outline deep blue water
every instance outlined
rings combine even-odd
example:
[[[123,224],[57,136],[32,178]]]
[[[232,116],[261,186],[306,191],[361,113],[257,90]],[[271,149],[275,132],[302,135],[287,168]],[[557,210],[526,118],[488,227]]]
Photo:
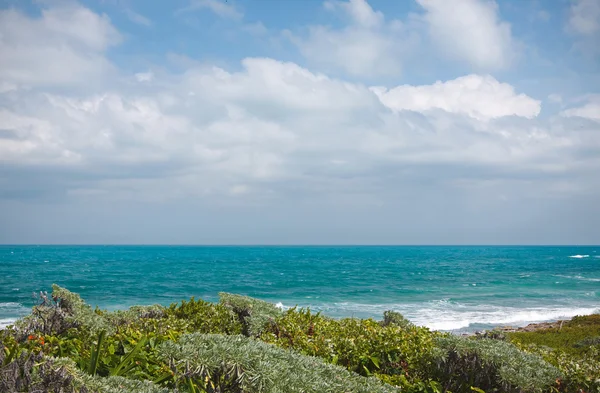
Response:
[[[178,246],[0,246],[0,324],[5,324],[28,311],[32,304],[32,291],[50,290],[53,282],[80,294],[90,304],[111,309],[123,308],[136,304],[167,304],[194,296],[215,302],[220,291],[244,294],[288,306],[309,306],[332,316],[380,317],[387,308],[399,311],[416,323],[436,329],[476,329],[499,325],[521,325],[526,323],[600,312],[600,247],[377,247],[234,247]]]

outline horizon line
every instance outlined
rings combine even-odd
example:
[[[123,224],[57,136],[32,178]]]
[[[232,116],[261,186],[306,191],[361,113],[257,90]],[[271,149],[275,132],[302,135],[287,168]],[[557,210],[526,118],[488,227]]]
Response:
[[[545,244],[513,244],[509,243],[487,244],[471,244],[467,243],[445,244],[435,244],[417,243],[413,244],[405,243],[378,243],[366,244],[356,243],[352,244],[320,243],[220,243],[121,243],[0,243],[0,247],[19,246],[119,246],[131,246],[184,247],[600,247],[600,244],[553,244],[549,243]]]

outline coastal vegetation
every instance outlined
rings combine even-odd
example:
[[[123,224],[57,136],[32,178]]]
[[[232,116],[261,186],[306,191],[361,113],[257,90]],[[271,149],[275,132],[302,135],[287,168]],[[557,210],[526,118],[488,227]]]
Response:
[[[121,392],[258,393],[295,392],[333,393],[442,392],[600,393],[600,315],[576,317],[558,327],[528,332],[494,332],[466,337],[437,332],[414,325],[397,312],[387,311],[382,320],[346,318],[333,319],[307,309],[295,308],[284,311],[269,303],[240,295],[221,293],[218,304],[192,298],[169,306],[137,306],[125,311],[110,312],[90,307],[78,295],[55,285],[50,296],[43,292],[31,314],[0,332],[0,392],[90,392],[105,393]]]

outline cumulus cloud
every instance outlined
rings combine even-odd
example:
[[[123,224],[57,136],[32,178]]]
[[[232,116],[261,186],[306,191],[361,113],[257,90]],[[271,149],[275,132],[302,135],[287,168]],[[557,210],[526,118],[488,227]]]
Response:
[[[387,19],[381,12],[376,10],[365,0],[332,1],[324,2],[324,8],[341,18],[346,23],[339,27],[319,25],[309,27],[308,34],[287,32],[288,36],[304,56],[314,64],[328,71],[341,70],[352,76],[398,76],[408,58],[417,56],[426,30],[444,58],[449,58],[470,64],[474,70],[489,71],[508,68],[517,59],[519,44],[513,37],[510,24],[500,18],[498,6],[494,0],[461,0],[449,2],[442,0],[416,0],[423,10],[423,14],[411,14],[405,20]]]
[[[578,51],[588,57],[595,58],[600,55],[600,47],[598,43],[600,40],[600,0],[572,0],[568,20],[566,26],[566,30],[574,35],[575,40],[573,46]]]
[[[337,28],[326,26],[311,26],[307,36],[288,32],[288,36],[300,50],[302,54],[312,62],[329,70],[342,70],[353,76],[397,75],[402,71],[402,59],[419,41],[418,35],[409,29],[400,20],[393,20],[387,21],[382,13],[373,9],[366,0],[350,0],[348,1],[325,1],[325,8],[349,22],[343,27]]]
[[[124,11],[127,17],[133,22],[139,25],[143,26],[148,27],[152,26],[152,21],[148,18],[130,9],[125,9]]]
[[[445,82],[439,81],[432,85],[416,86],[405,85],[396,87],[389,90],[378,88],[373,89],[385,105],[397,111],[402,110],[408,110],[424,112],[434,109],[440,109],[453,113],[465,114],[476,119],[485,120],[507,116],[521,116],[527,118],[534,118],[539,114],[541,107],[541,102],[523,94],[516,94],[514,87],[508,84],[499,82],[490,75],[469,75]]]
[[[122,70],[107,74],[110,65],[104,51],[118,42],[119,34],[108,19],[83,7],[48,9],[39,17],[29,17],[14,11],[1,11],[2,44],[20,55],[0,62],[0,201],[52,198],[109,203],[115,199],[139,202],[175,199],[192,204],[200,198],[211,198],[207,210],[226,199],[236,206],[277,205],[283,214],[309,212],[311,195],[328,202],[320,206],[326,215],[347,205],[370,221],[370,207],[388,206],[385,216],[401,210],[417,222],[430,213],[425,229],[437,227],[439,219],[430,212],[448,210],[447,206],[460,206],[479,217],[477,206],[498,206],[520,198],[538,199],[596,195],[599,189],[600,145],[597,100],[565,111],[562,116],[539,117],[541,102],[486,74],[472,74],[431,84],[370,87],[272,58],[245,58],[237,68],[219,67],[197,62],[181,62],[182,73],[164,71],[131,73]],[[357,32],[391,27],[384,17],[362,2],[328,4],[352,19]],[[42,72],[38,52],[43,44],[48,55],[62,50],[75,61],[61,74],[51,67],[64,59],[50,56]],[[56,85],[87,86],[89,77],[115,78],[130,82],[83,89],[55,90]],[[72,26],[59,26],[67,17],[76,21]],[[339,217],[347,217],[348,210],[340,210]],[[398,199],[407,203],[398,208]]]
[[[307,188],[327,189],[350,178],[352,184],[368,175],[372,183],[387,170],[412,165],[412,170],[438,165],[449,165],[458,171],[448,176],[464,177],[466,167],[479,166],[480,176],[492,173],[504,173],[510,177],[522,172],[549,174],[571,170],[574,164],[565,159],[578,148],[578,141],[569,137],[565,123],[543,123],[535,120],[540,105],[538,101],[515,93],[513,88],[490,77],[472,76],[426,86],[400,86],[384,92],[311,72],[295,64],[260,58],[250,58],[243,61],[243,70],[234,73],[217,67],[196,67],[149,93],[107,93],[78,98],[21,91],[0,115],[5,134],[0,145],[0,155],[4,162],[32,165],[49,165],[101,171],[106,185],[121,183],[114,179],[123,175],[150,178],[138,184],[147,187],[151,178],[167,180],[172,184],[168,192],[246,194],[250,192],[283,192],[275,185],[292,181]],[[26,99],[37,103],[28,111],[16,104]],[[598,143],[585,139],[587,148],[599,149]]]
[[[506,68],[513,62],[516,54],[516,47],[509,23],[501,20],[499,15],[497,3],[493,0],[458,0],[454,1],[436,0],[416,0],[427,11],[423,17],[427,23],[430,34],[434,41],[438,43],[439,48],[450,57],[467,62],[477,69],[492,70]]]
[[[549,94],[548,97],[547,97],[550,102],[558,104],[562,103],[563,100],[561,95],[556,93]]]
[[[150,71],[146,72],[143,72],[137,73],[134,75],[137,81],[140,82],[148,82],[153,80],[154,78],[154,74]]]
[[[243,18],[243,13],[238,10],[233,4],[218,0],[192,0],[188,6],[179,10],[178,13],[202,9],[207,9],[211,11],[215,14],[223,18],[227,18],[231,19],[238,20]]]
[[[0,82],[29,86],[66,86],[83,82],[93,83],[113,69],[111,63],[103,56],[108,47],[121,41],[120,35],[110,22],[107,16],[97,14],[86,8],[76,5],[69,4],[43,10],[40,18],[30,18],[15,10],[0,10]]]
[[[587,101],[583,106],[575,107],[562,111],[561,114],[566,117],[580,117],[595,120],[600,120],[600,95],[591,95],[585,100]]]
[[[574,32],[581,35],[591,35],[600,31],[600,1],[596,0],[572,0],[568,24],[569,29]]]

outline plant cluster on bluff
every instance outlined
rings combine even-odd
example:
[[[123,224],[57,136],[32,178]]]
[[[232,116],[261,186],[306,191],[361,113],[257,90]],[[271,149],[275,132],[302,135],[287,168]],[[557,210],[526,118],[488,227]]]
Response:
[[[123,392],[160,393],[164,392],[221,393],[329,392],[334,393],[441,392],[600,393],[600,318],[596,316],[575,318],[560,331],[536,332],[529,334],[490,334],[485,337],[462,338],[435,332],[415,326],[397,312],[387,311],[382,321],[354,319],[331,319],[306,309],[291,309],[284,312],[272,304],[244,296],[221,293],[219,304],[193,299],[168,306],[137,306],[125,311],[109,312],[91,308],[77,295],[55,285],[51,296],[41,293],[32,313],[8,328],[0,331],[0,392],[111,393]]]
[[[600,314],[585,316],[578,316],[558,327],[529,332],[517,332],[508,334],[508,339],[520,348],[525,351],[537,354],[545,360],[559,369],[563,375],[563,379],[559,381],[561,391],[572,393],[600,393]]]

